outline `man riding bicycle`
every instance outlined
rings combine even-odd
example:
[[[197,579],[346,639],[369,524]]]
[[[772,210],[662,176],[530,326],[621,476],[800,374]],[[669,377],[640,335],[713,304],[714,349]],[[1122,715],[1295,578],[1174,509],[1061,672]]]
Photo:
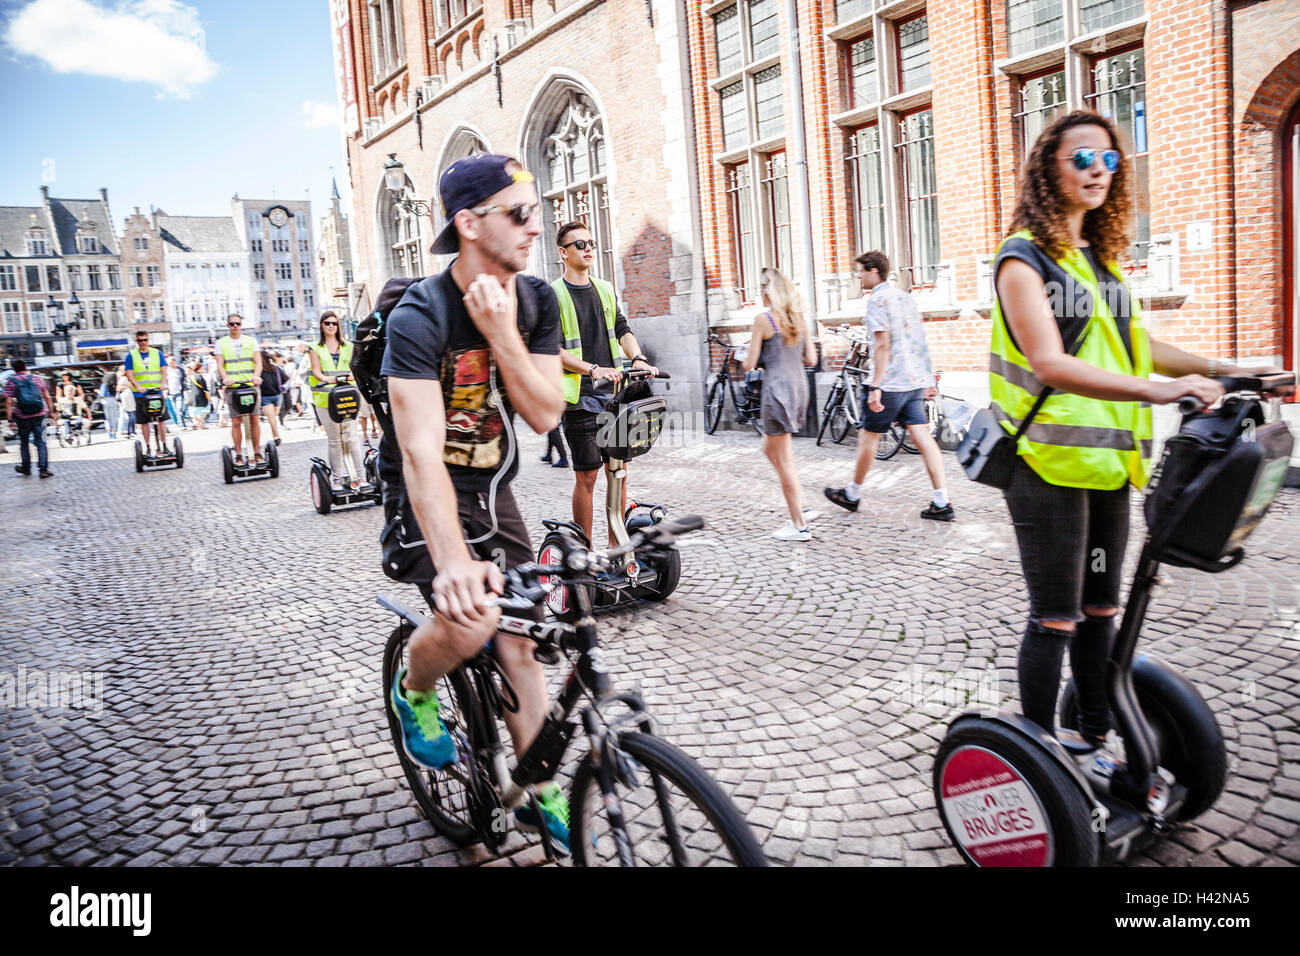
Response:
[[[409,666],[396,675],[389,700],[401,723],[405,749],[412,759],[435,770],[456,762],[457,750],[439,714],[436,682],[493,639],[496,658],[518,694],[519,708],[504,715],[516,753],[523,754],[541,729],[547,705],[545,677],[531,641],[495,633],[501,611],[488,605],[489,594],[504,591],[503,569],[532,560],[532,544],[510,488],[519,460],[512,422],[515,409],[538,434],[556,427],[565,404],[560,362],[560,314],[554,295],[542,281],[518,274],[526,267],[530,248],[542,229],[534,179],[514,158],[480,154],[457,161],[442,176],[439,189],[447,224],[434,244],[434,253],[459,255],[447,271],[412,283],[386,319],[387,340],[381,372],[386,377],[394,435],[381,442],[380,474],[401,473],[405,491],[399,507],[410,538],[424,539],[429,559],[417,581],[435,616],[412,634],[408,649]],[[568,846],[568,805],[554,781],[537,791],[546,827],[557,844]],[[539,822],[529,805],[515,811],[521,828],[533,830]]]
[[[252,413],[248,414],[251,441],[257,467],[266,464],[261,449],[259,419],[257,412],[260,407],[260,385],[262,370],[262,358],[254,337],[242,335],[242,316],[233,312],[227,319],[229,334],[218,341],[215,355],[218,376],[223,386],[223,397],[230,411],[235,466],[244,465],[242,438],[242,416],[236,413],[230,394],[234,388],[248,386],[257,390],[257,399],[252,406]]]
[[[149,346],[149,334],[145,331],[136,331],[136,348],[128,353],[124,360],[125,375],[131,386],[137,408],[141,415],[140,420],[145,448],[149,450],[150,440],[149,421],[143,417],[145,393],[150,392],[162,393],[163,369],[169,364],[160,349]],[[165,453],[165,415],[154,422],[157,441],[157,451],[160,455]]]
[[[610,458],[598,448],[599,417],[622,377],[621,365],[616,366],[620,353],[634,358],[633,367],[658,372],[646,361],[623,313],[618,308],[612,284],[590,275],[597,248],[585,224],[574,220],[559,227],[556,241],[563,260],[563,275],[551,285],[559,302],[564,343],[561,359],[564,369],[565,400],[564,429],[575,477],[572,505],[573,518],[593,542],[593,491],[602,463],[608,472]],[[620,511],[626,511],[626,481]],[[611,546],[619,544],[610,528],[609,541]]]

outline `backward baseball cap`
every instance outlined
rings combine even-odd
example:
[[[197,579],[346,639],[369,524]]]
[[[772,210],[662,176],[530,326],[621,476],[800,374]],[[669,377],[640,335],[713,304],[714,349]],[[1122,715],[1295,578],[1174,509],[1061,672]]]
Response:
[[[518,182],[531,182],[535,179],[514,157],[492,154],[481,154],[459,159],[446,169],[440,178],[439,189],[446,224],[432,245],[431,251],[436,254],[453,254],[459,251],[459,235],[454,223],[454,217],[459,211],[477,206],[492,195]],[[512,172],[506,168],[511,162],[522,167]]]

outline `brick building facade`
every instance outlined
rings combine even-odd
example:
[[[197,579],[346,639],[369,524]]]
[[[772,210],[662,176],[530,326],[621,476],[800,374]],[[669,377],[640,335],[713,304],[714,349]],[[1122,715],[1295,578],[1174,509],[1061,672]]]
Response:
[[[127,313],[132,330],[144,329],[150,333],[151,342],[167,350],[173,347],[171,336],[172,328],[167,309],[166,278],[164,241],[154,215],[143,215],[138,207],[125,220],[120,242]]]
[[[690,56],[710,324],[735,329],[745,328],[756,309],[756,271],[767,264],[792,271],[824,323],[859,320],[862,309],[851,273],[855,253],[882,247],[921,305],[938,367],[971,371],[975,383],[986,367],[993,250],[1010,225],[1019,167],[1033,138],[1052,117],[1071,108],[1094,108],[1117,121],[1139,180],[1137,239],[1126,267],[1157,335],[1189,349],[1219,356],[1295,364],[1296,293],[1282,264],[1295,228],[1294,195],[1283,190],[1288,168],[1284,128],[1293,130],[1300,66],[1300,3],[1185,0],[891,0],[688,2]],[[800,138],[807,149],[807,217],[801,217],[795,145]],[[802,84],[794,89],[793,36],[798,35]],[[812,276],[797,252],[802,239],[812,247]],[[800,136],[794,106],[798,95],[805,116]]]
[[[515,154],[536,172],[548,205],[547,228],[531,271],[553,277],[550,242],[555,222],[574,211],[590,221],[601,246],[600,267],[616,282],[630,316],[667,320],[677,362],[704,351],[704,328],[743,331],[758,309],[757,271],[773,265],[793,275],[821,324],[859,321],[862,310],[851,268],[855,254],[882,247],[923,309],[937,365],[978,388],[986,365],[994,249],[1010,227],[1019,167],[1038,132],[1056,115],[1073,108],[1094,108],[1116,120],[1139,186],[1135,241],[1125,266],[1157,336],[1218,357],[1297,365],[1296,221],[1296,104],[1300,89],[1300,0],[834,0],[723,0],[641,4],[335,0],[334,22],[354,196],[358,278],[374,285],[390,275],[435,269],[426,249],[442,219],[418,221],[394,205],[382,182],[383,161],[394,153],[409,177],[409,195],[426,199],[445,165],[474,148]]]
[[[599,246],[595,273],[614,282],[622,305],[646,353],[674,374],[669,399],[696,402],[703,373],[703,297],[697,249],[698,215],[683,39],[684,7],[670,2],[635,3],[588,0],[462,2],[458,0],[332,0],[332,20],[355,212],[351,218],[356,276],[373,302],[387,277],[405,274],[422,275],[444,267],[448,260],[427,251],[444,222],[437,202],[427,218],[409,213],[385,187],[383,171],[391,153],[401,165],[407,184],[403,198],[429,200],[440,174],[452,161],[473,151],[517,155],[535,175],[543,204],[544,233],[537,241],[529,271],[552,280],[559,275],[554,239],[557,225],[574,218],[587,222]]]

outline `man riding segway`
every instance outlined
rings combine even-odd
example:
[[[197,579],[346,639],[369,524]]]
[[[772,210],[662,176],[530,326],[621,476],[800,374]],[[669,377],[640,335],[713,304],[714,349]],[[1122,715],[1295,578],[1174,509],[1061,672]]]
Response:
[[[128,353],[123,362],[124,372],[133,392],[143,439],[143,448],[137,443],[136,465],[139,472],[148,465],[176,463],[179,467],[179,451],[169,452],[166,443],[166,407],[162,387],[164,369],[168,363],[161,350],[150,346],[148,332],[140,329],[136,334],[136,348]],[[156,435],[156,448],[151,447],[151,424]]]
[[[223,386],[223,395],[230,409],[234,467],[244,466],[242,418],[248,416],[251,442],[254,451],[254,463],[258,468],[267,464],[259,449],[260,429],[257,415],[260,402],[261,359],[254,337],[242,335],[242,316],[233,312],[227,319],[229,334],[218,341],[215,356],[218,374]],[[245,410],[235,400],[235,392],[250,388],[258,393],[250,408]]]

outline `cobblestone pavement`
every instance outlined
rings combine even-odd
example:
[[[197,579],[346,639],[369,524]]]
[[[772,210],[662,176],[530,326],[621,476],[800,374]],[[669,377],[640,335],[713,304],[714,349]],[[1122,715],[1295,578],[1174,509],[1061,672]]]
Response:
[[[324,446],[301,427],[285,441],[280,479],[222,485],[212,434],[193,442],[184,469],[136,475],[123,444],[88,455],[62,453],[52,481],[16,477],[11,453],[0,458],[0,517],[6,530],[6,602],[0,614],[0,675],[90,672],[82,709],[31,706],[27,699],[5,708],[0,738],[0,864],[471,864],[490,860],[484,850],[454,848],[419,816],[392,752],[380,696],[380,651],[393,622],[372,600],[376,592],[404,593],[377,569],[378,508],[315,514],[307,488],[308,458]],[[684,550],[681,586],[667,604],[603,617],[602,636],[617,685],[641,688],[665,735],[700,760],[735,798],[774,862],[798,864],[944,865],[959,862],[942,830],[929,787],[933,751],[970,687],[1014,706],[1015,654],[1025,612],[1014,540],[999,495],[965,480],[946,455],[958,521],[943,525],[919,519],[928,488],[919,458],[906,455],[875,465],[862,511],[851,516],[822,501],[820,488],[846,480],[854,449],[796,441],[796,455],[809,503],[824,509],[810,544],[779,543],[768,536],[784,519],[774,476],[752,433],[670,435],[632,470],[632,496],[705,515],[710,525]],[[1238,570],[1214,576],[1173,568],[1154,602],[1144,647],[1194,680],[1219,716],[1231,755],[1229,791],[1201,819],[1130,863],[1140,865],[1300,863],[1300,739],[1297,700],[1300,600],[1294,566],[1300,494],[1287,489]],[[567,513],[571,473],[539,464],[544,439],[528,435],[516,492],[536,540],[542,518]],[[538,849],[512,834],[507,862],[532,862]]]

